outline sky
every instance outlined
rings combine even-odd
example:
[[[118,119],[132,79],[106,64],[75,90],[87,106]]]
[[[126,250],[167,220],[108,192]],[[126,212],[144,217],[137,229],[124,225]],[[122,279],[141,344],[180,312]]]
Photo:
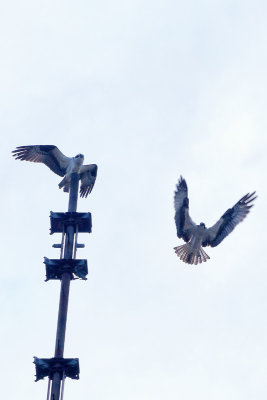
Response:
[[[78,202],[78,211],[92,213],[93,229],[91,234],[81,234],[79,240],[87,246],[78,250],[78,258],[88,259],[88,280],[71,282],[65,352],[64,357],[80,358],[80,381],[66,380],[64,399],[119,400],[175,400],[234,400],[265,399],[267,395],[267,298],[267,273],[265,259],[266,181],[267,77],[266,23],[267,6],[265,1],[190,0],[184,1],[159,0],[69,1],[11,0],[0,5],[0,80],[1,180],[2,238],[0,296],[2,360],[1,377],[1,396],[6,400],[46,399],[47,379],[35,383],[33,357],[53,358],[60,283],[56,281],[45,282],[43,257],[59,258],[59,251],[51,246],[60,241],[59,235],[49,235],[49,212],[67,210],[68,196],[57,188],[60,178],[43,165],[17,161],[10,155],[16,146],[37,144],[56,145],[68,157],[83,152],[86,164],[98,164],[98,177],[91,196]],[[258,197],[250,214],[218,247],[204,249],[212,259],[198,266],[189,266],[178,259],[172,248],[183,243],[176,235],[173,202],[174,189],[180,175],[187,179],[191,217],[197,223],[213,224],[246,193],[256,190]]]

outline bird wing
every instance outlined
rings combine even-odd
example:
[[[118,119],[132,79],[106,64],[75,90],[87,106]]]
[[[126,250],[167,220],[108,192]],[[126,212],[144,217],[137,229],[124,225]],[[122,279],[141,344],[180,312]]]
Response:
[[[87,197],[89,193],[91,193],[92,190],[96,179],[97,173],[97,166],[96,164],[93,164],[89,165],[84,165],[81,167],[80,174],[81,183],[80,192],[80,196],[83,197]]]
[[[227,236],[233,231],[237,224],[241,222],[246,217],[250,210],[253,205],[252,203],[256,198],[255,194],[255,190],[252,194],[248,193],[237,202],[233,207],[228,209],[218,221],[211,227],[207,229],[205,237],[202,244],[204,247],[208,245],[214,247],[221,243],[223,239]]]
[[[12,152],[15,159],[43,163],[51,169],[55,173],[62,177],[66,174],[67,168],[71,160],[71,158],[65,156],[56,146],[52,145],[32,145],[30,146],[19,146]]]
[[[175,220],[177,231],[177,237],[182,238],[187,242],[188,242],[192,236],[194,228],[197,226],[192,220],[189,215],[189,206],[188,191],[186,181],[181,176],[176,187],[174,198],[175,216]]]

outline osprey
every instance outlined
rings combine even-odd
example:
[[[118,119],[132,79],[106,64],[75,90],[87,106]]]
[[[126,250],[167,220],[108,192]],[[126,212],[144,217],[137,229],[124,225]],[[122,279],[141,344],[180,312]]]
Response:
[[[256,199],[255,192],[247,194],[238,201],[232,208],[228,209],[216,223],[208,229],[203,222],[197,225],[193,222],[189,215],[189,206],[188,191],[186,181],[181,176],[176,189],[174,197],[175,215],[175,220],[177,231],[177,236],[188,243],[174,248],[176,254],[183,262],[196,265],[199,263],[205,262],[210,258],[201,247],[209,246],[214,247],[221,243],[224,238],[230,233],[232,232],[236,225],[242,221],[249,212],[251,207],[253,206],[252,202]]]
[[[74,171],[78,173],[81,181],[80,194],[81,197],[86,197],[91,192],[95,182],[97,174],[97,164],[83,165],[84,157],[81,153],[71,158],[65,156],[55,145],[32,145],[30,146],[19,146],[12,152],[15,159],[43,163],[51,169],[56,174],[65,178],[58,184],[59,188],[63,188],[63,192],[69,192],[71,175]]]

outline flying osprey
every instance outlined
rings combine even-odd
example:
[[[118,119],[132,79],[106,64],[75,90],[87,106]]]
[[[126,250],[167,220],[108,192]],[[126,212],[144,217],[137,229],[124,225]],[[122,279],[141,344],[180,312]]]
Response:
[[[81,181],[80,194],[81,197],[86,197],[91,192],[95,182],[97,174],[97,164],[86,165],[82,165],[84,160],[84,155],[79,154],[71,158],[65,156],[55,145],[32,145],[30,146],[22,146],[18,147],[12,152],[15,159],[43,163],[51,169],[56,174],[64,178],[59,184],[59,188],[63,188],[64,192],[69,192],[71,176],[71,173],[76,172],[78,173]]]
[[[247,194],[236,203],[233,208],[228,209],[217,222],[211,228],[206,228],[205,224],[196,225],[189,216],[189,206],[188,191],[186,182],[181,176],[175,192],[174,200],[175,212],[175,220],[177,231],[177,236],[188,243],[174,248],[176,255],[184,262],[190,264],[196,264],[204,262],[210,258],[201,247],[209,246],[214,247],[221,243],[224,238],[230,233],[232,232],[236,225],[242,221],[249,212],[251,207],[253,206],[252,202],[256,199],[255,192]]]

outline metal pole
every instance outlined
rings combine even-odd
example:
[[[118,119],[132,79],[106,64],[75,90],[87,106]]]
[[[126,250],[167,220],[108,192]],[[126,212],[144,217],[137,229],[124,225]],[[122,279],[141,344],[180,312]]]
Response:
[[[76,212],[77,208],[78,192],[79,181],[79,177],[78,173],[72,173],[71,176],[71,184],[69,196],[68,212]]]
[[[64,390],[65,383],[65,379],[66,377],[64,372],[63,374],[62,381],[61,392],[61,396],[60,400],[63,400]]]
[[[63,226],[62,238],[61,243],[60,258],[61,260],[63,256],[64,239],[65,237],[65,229]]]
[[[71,276],[69,273],[63,273],[61,281],[61,288],[59,305],[58,318],[56,338],[55,351],[55,357],[62,358],[64,353],[64,349],[66,328],[69,295],[69,291]],[[79,183],[79,177],[78,173],[71,173],[71,180],[69,197],[68,212],[76,212],[77,208],[78,191]],[[76,227],[71,226],[67,226],[64,253],[64,260],[72,259],[75,228]],[[52,381],[51,400],[59,400],[60,396],[61,379],[61,375],[59,372],[55,372]]]
[[[49,377],[48,382],[48,387],[47,396],[47,400],[51,399],[50,398],[50,392],[51,384],[51,380]]]
[[[73,258],[76,259],[77,249],[78,232],[78,225],[76,225],[75,239],[74,250],[74,254]]]

